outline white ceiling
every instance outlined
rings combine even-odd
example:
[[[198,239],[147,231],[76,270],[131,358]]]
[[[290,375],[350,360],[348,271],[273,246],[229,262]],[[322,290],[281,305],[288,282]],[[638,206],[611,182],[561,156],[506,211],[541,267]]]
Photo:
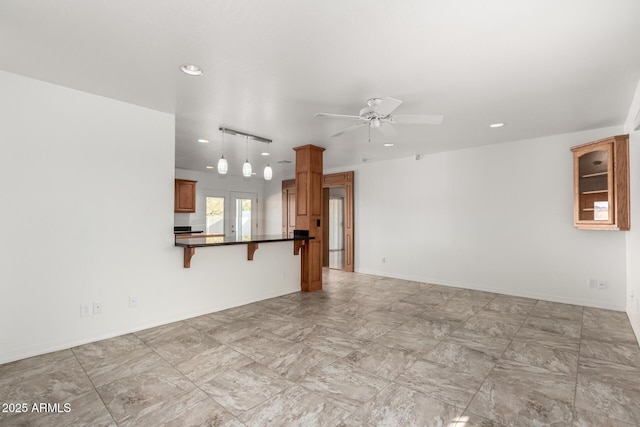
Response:
[[[294,159],[293,147],[310,143],[325,147],[325,168],[348,166],[365,158],[373,161],[623,124],[640,76],[640,1],[636,0],[457,0],[386,0],[208,0],[0,0],[0,69],[129,102],[176,115],[176,167],[199,170],[216,163],[221,151],[219,126],[228,126],[272,139],[270,160],[277,180],[292,172],[275,162]],[[382,147],[388,138],[374,130],[369,144],[366,127],[333,139],[328,136],[352,124],[345,121],[314,118],[316,111],[356,115],[370,97],[392,97],[404,100],[396,114],[444,114],[442,126],[402,125],[391,149]],[[232,173],[239,174],[245,151],[243,139],[227,135],[225,152]],[[204,75],[192,78],[178,71],[180,64],[194,63],[204,68]],[[261,168],[267,161],[258,154],[263,145],[252,141],[249,153],[255,168]],[[489,129],[492,122],[506,122],[505,128]],[[196,142],[197,138],[211,139],[210,145]]]

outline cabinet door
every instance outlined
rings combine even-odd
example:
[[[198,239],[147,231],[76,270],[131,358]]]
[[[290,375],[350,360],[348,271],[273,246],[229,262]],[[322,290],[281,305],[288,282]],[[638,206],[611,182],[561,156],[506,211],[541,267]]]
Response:
[[[196,181],[176,179],[175,182],[175,197],[174,212],[192,213],[195,212],[196,194]]]
[[[615,225],[614,194],[613,151],[613,144],[606,143],[576,151],[574,164],[577,187],[576,192],[577,203],[575,208],[576,224]]]

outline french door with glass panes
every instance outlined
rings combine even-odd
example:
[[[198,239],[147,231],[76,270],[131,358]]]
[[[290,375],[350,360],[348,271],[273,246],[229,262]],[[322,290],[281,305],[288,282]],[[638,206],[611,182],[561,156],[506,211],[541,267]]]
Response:
[[[240,240],[250,240],[253,236],[257,235],[258,227],[258,202],[256,193],[234,192],[226,193],[214,193],[206,195],[205,234],[216,234],[234,237]]]
[[[237,240],[251,240],[252,236],[258,235],[258,202],[256,193],[230,192],[228,212],[229,212],[228,233],[231,236],[235,236]]]

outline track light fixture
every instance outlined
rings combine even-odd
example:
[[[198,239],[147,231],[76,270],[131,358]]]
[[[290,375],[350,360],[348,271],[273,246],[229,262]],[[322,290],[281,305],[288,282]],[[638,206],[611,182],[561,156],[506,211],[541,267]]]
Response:
[[[242,168],[242,173],[244,177],[248,178],[253,175],[253,169],[249,159],[248,149],[250,139],[259,142],[267,144],[268,153],[261,153],[267,156],[270,152],[269,147],[273,140],[226,127],[220,126],[219,129],[223,134],[223,154],[218,164],[218,170],[220,174],[226,174],[228,170],[228,165],[226,159],[224,159],[224,134],[228,134],[245,137],[246,151],[245,161]],[[264,170],[264,180],[271,180],[273,176],[273,171],[269,163],[268,163]],[[224,163],[224,167],[221,166],[222,162]]]

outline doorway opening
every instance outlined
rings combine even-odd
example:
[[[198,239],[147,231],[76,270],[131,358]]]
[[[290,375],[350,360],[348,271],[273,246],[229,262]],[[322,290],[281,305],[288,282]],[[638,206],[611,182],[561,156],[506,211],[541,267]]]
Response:
[[[323,247],[322,267],[339,268],[347,272],[354,272],[354,266],[354,171],[323,175],[322,180],[323,187],[322,208]],[[294,179],[282,180],[282,232],[284,236],[292,237],[295,229],[296,195],[296,183]],[[338,224],[333,227],[335,235],[332,241],[330,223],[331,219],[330,208],[332,190],[335,199],[342,199],[341,207],[337,207],[341,202],[333,202],[336,206],[334,214],[334,221]],[[330,262],[330,248],[334,248],[335,263]],[[342,212],[341,220],[338,213]]]
[[[237,241],[250,241],[253,235],[257,235],[257,223],[258,219],[257,212],[257,194],[253,193],[231,192],[229,197],[232,201],[230,215],[231,219],[230,224],[231,228],[227,234],[235,237]]]
[[[216,197],[206,196],[206,223],[205,234],[224,235],[225,231],[224,229],[225,199],[224,197]]]
[[[328,246],[328,267],[332,269],[344,270],[345,265],[344,224],[344,208],[345,186],[329,188],[328,209],[328,229],[329,233]]]
[[[236,210],[235,225],[237,236],[243,241],[247,241],[251,240],[251,227],[252,199],[236,199]]]

